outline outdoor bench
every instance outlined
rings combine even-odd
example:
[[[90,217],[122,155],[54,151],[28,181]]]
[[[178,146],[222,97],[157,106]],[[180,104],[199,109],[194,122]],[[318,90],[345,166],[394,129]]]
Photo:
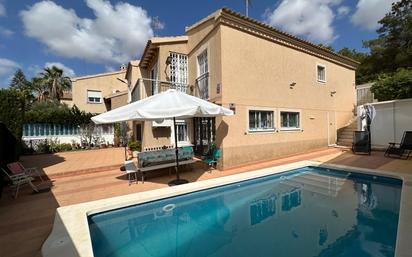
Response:
[[[175,149],[161,149],[163,150],[147,151],[138,153],[138,168],[142,178],[142,182],[144,182],[144,177],[146,172],[160,169],[173,167],[176,166],[176,156]],[[195,162],[194,158],[194,152],[192,146],[182,147],[178,148],[178,152],[179,166],[182,165],[191,164]]]

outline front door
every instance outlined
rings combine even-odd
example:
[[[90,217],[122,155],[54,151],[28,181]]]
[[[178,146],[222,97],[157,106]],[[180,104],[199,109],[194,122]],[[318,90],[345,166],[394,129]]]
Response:
[[[215,139],[215,118],[194,118],[194,150],[197,156],[198,155],[202,155],[207,154],[211,147],[211,146]]]

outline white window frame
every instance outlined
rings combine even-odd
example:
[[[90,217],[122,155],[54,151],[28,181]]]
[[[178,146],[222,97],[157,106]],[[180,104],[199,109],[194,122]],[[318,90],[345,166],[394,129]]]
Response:
[[[86,99],[87,103],[94,104],[101,104],[103,101],[102,91],[100,90],[91,90],[87,89],[86,95]],[[90,92],[98,92],[100,93],[99,102],[95,101],[90,101],[90,99],[88,98],[98,98],[96,97],[89,97],[89,91]]]
[[[272,133],[276,132],[276,123],[277,125],[276,118],[276,110],[272,108],[254,107],[249,107],[248,109],[247,107],[246,118],[246,126],[248,134],[263,133]],[[250,129],[249,122],[250,124],[249,115],[250,111],[261,112],[271,112],[273,113],[272,120],[273,124],[273,128],[261,129]]]
[[[192,145],[190,141],[189,134],[189,122],[188,122],[185,120],[176,120],[176,127],[183,124],[186,126],[186,133],[185,137],[186,137],[184,141],[180,141],[179,138],[178,133],[179,135],[179,131],[178,130],[176,134],[178,136],[177,140],[178,147]],[[174,145],[175,143],[174,134],[175,136],[174,131],[175,127],[173,125],[172,127],[170,140],[171,138],[171,144]],[[179,130],[179,128],[177,129]]]
[[[154,95],[159,93],[159,85],[157,79],[158,81],[158,68],[157,63],[155,63],[150,71],[151,87],[151,94]]]
[[[186,87],[188,80],[188,55],[180,53],[174,52],[169,52],[169,56],[171,57],[171,63],[169,67],[170,71],[170,81],[176,83],[176,87],[179,91],[186,92]]]
[[[280,109],[278,110],[279,116],[279,130],[282,131],[302,131],[302,111],[299,109]],[[298,113],[299,115],[298,121],[299,125],[299,127],[283,127],[282,120],[282,113]]]
[[[206,81],[207,83],[206,88],[207,90],[206,99],[209,99],[210,95],[210,85],[208,75],[209,77],[209,52],[208,48],[204,48],[196,57],[197,69],[197,75],[196,81]],[[203,60],[203,62],[202,63],[199,61]],[[199,90],[201,90],[200,87]]]
[[[323,84],[326,83],[327,79],[326,78],[327,73],[326,75],[326,65],[318,63],[316,65],[316,78],[317,82],[319,82]],[[319,79],[318,68],[321,67],[324,69],[324,77],[323,81],[322,79]]]

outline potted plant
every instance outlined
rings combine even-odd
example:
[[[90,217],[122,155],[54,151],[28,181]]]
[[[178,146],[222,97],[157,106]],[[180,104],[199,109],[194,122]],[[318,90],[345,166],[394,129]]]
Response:
[[[137,157],[137,155],[141,150],[141,142],[139,141],[129,141],[128,144],[128,148],[129,152],[133,157]]]

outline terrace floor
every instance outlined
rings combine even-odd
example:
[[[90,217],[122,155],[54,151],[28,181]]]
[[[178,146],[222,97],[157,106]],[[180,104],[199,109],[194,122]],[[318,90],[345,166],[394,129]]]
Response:
[[[11,198],[12,192],[5,187],[0,203],[0,242],[1,256],[15,257],[40,256],[40,247],[51,231],[56,208],[73,204],[166,187],[168,182],[174,178],[174,174],[169,175],[167,171],[163,171],[148,179],[144,184],[140,183],[128,186],[128,180],[119,170],[119,166],[124,157],[124,150],[120,148],[107,149],[46,155],[26,156],[21,159],[26,167],[38,166],[50,179],[53,186],[51,191],[35,194],[27,187],[22,189],[17,199]],[[182,177],[192,182],[202,180],[230,175],[268,167],[286,164],[304,160],[309,160],[365,168],[386,170],[399,174],[412,174],[412,158],[405,160],[393,159],[384,157],[382,152],[373,152],[371,156],[355,155],[345,150],[333,148],[325,148],[310,152],[242,166],[222,171],[216,170],[208,172],[206,167],[199,163],[192,168],[185,168],[182,172]]]

